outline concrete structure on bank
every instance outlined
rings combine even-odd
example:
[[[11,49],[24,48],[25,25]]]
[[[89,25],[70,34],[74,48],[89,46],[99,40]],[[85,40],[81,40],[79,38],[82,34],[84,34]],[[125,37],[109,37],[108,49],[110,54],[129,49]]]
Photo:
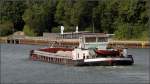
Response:
[[[0,37],[0,43],[4,43],[19,44],[26,44],[41,45],[48,45],[48,46],[54,43],[55,42],[56,42],[63,47],[63,46],[74,47],[78,46],[79,44],[79,37],[81,37],[83,35],[94,35],[103,34],[101,33],[91,33],[87,31],[82,31],[78,32],[66,32],[62,34],[58,33],[43,33],[43,36],[37,37],[31,37],[25,36],[22,32],[16,33],[7,37]],[[110,38],[109,40],[110,40],[108,44],[109,47],[120,47],[135,48],[150,48],[150,42],[148,41],[117,41]],[[112,34],[108,34],[109,37],[115,36]]]

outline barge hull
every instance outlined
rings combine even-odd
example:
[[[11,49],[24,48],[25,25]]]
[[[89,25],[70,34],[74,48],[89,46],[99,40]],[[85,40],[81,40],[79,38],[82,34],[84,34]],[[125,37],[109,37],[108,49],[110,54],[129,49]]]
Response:
[[[106,65],[110,66],[121,65],[132,65],[134,63],[132,61],[128,60],[121,60],[117,61],[111,60],[113,61],[100,61],[88,62],[84,62],[83,66],[84,65],[92,65],[90,66],[97,65],[105,65],[108,66]]]
[[[55,56],[54,54],[44,55],[43,56],[41,51],[36,51],[38,50],[34,51],[32,50],[30,55],[30,59],[34,61],[41,61],[50,63],[59,64],[71,65],[76,66],[85,66],[83,65],[87,66],[100,65],[106,65],[110,66],[115,65],[132,65],[133,63],[133,61],[131,57],[127,58],[113,58],[115,59],[111,58],[100,58],[90,59],[76,60],[72,60],[70,57],[70,59],[68,58]]]
[[[83,60],[73,60],[70,58],[60,57],[55,55],[51,53],[48,55],[49,54],[45,55],[47,54],[44,55],[43,56],[41,51],[36,51],[38,50],[34,51],[32,50],[30,54],[30,55],[29,59],[35,61],[39,61],[51,63],[58,64],[72,65],[76,66],[81,65],[83,64]],[[36,53],[39,52],[41,53]]]

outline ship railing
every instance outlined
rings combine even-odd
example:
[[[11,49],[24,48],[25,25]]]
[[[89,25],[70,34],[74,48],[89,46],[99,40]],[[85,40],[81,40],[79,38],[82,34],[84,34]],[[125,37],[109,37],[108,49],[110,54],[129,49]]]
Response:
[[[34,50],[34,54],[36,54],[42,56],[51,57],[55,58],[59,58],[72,59],[72,58],[68,56],[58,55],[54,53],[45,52],[37,50]]]

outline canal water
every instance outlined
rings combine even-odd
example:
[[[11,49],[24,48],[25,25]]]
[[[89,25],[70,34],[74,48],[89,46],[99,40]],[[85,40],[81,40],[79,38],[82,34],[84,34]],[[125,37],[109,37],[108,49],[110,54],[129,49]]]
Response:
[[[27,45],[20,45],[4,44],[0,44],[1,50],[0,49],[1,61],[1,84],[6,83],[15,83],[13,84],[20,83],[26,83],[24,84],[31,83],[42,83],[40,84],[47,83],[78,83],[103,83],[101,84],[106,83],[117,84],[115,83],[122,84],[130,84],[128,83],[142,84],[149,83],[149,62],[150,64],[149,55],[150,57],[149,49],[129,49],[129,53],[134,55],[133,56],[135,61],[135,64],[131,66],[89,66],[79,67],[63,65],[47,63],[35,61],[32,61],[28,59],[30,50],[35,49],[46,47],[47,46]]]

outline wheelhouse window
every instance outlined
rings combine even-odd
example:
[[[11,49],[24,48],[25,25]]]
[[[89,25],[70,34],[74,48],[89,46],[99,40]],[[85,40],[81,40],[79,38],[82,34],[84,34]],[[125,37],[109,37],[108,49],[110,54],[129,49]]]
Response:
[[[98,42],[107,42],[108,40],[108,38],[104,37],[98,37]]]
[[[96,37],[86,37],[85,40],[86,43],[95,42],[96,42]]]

